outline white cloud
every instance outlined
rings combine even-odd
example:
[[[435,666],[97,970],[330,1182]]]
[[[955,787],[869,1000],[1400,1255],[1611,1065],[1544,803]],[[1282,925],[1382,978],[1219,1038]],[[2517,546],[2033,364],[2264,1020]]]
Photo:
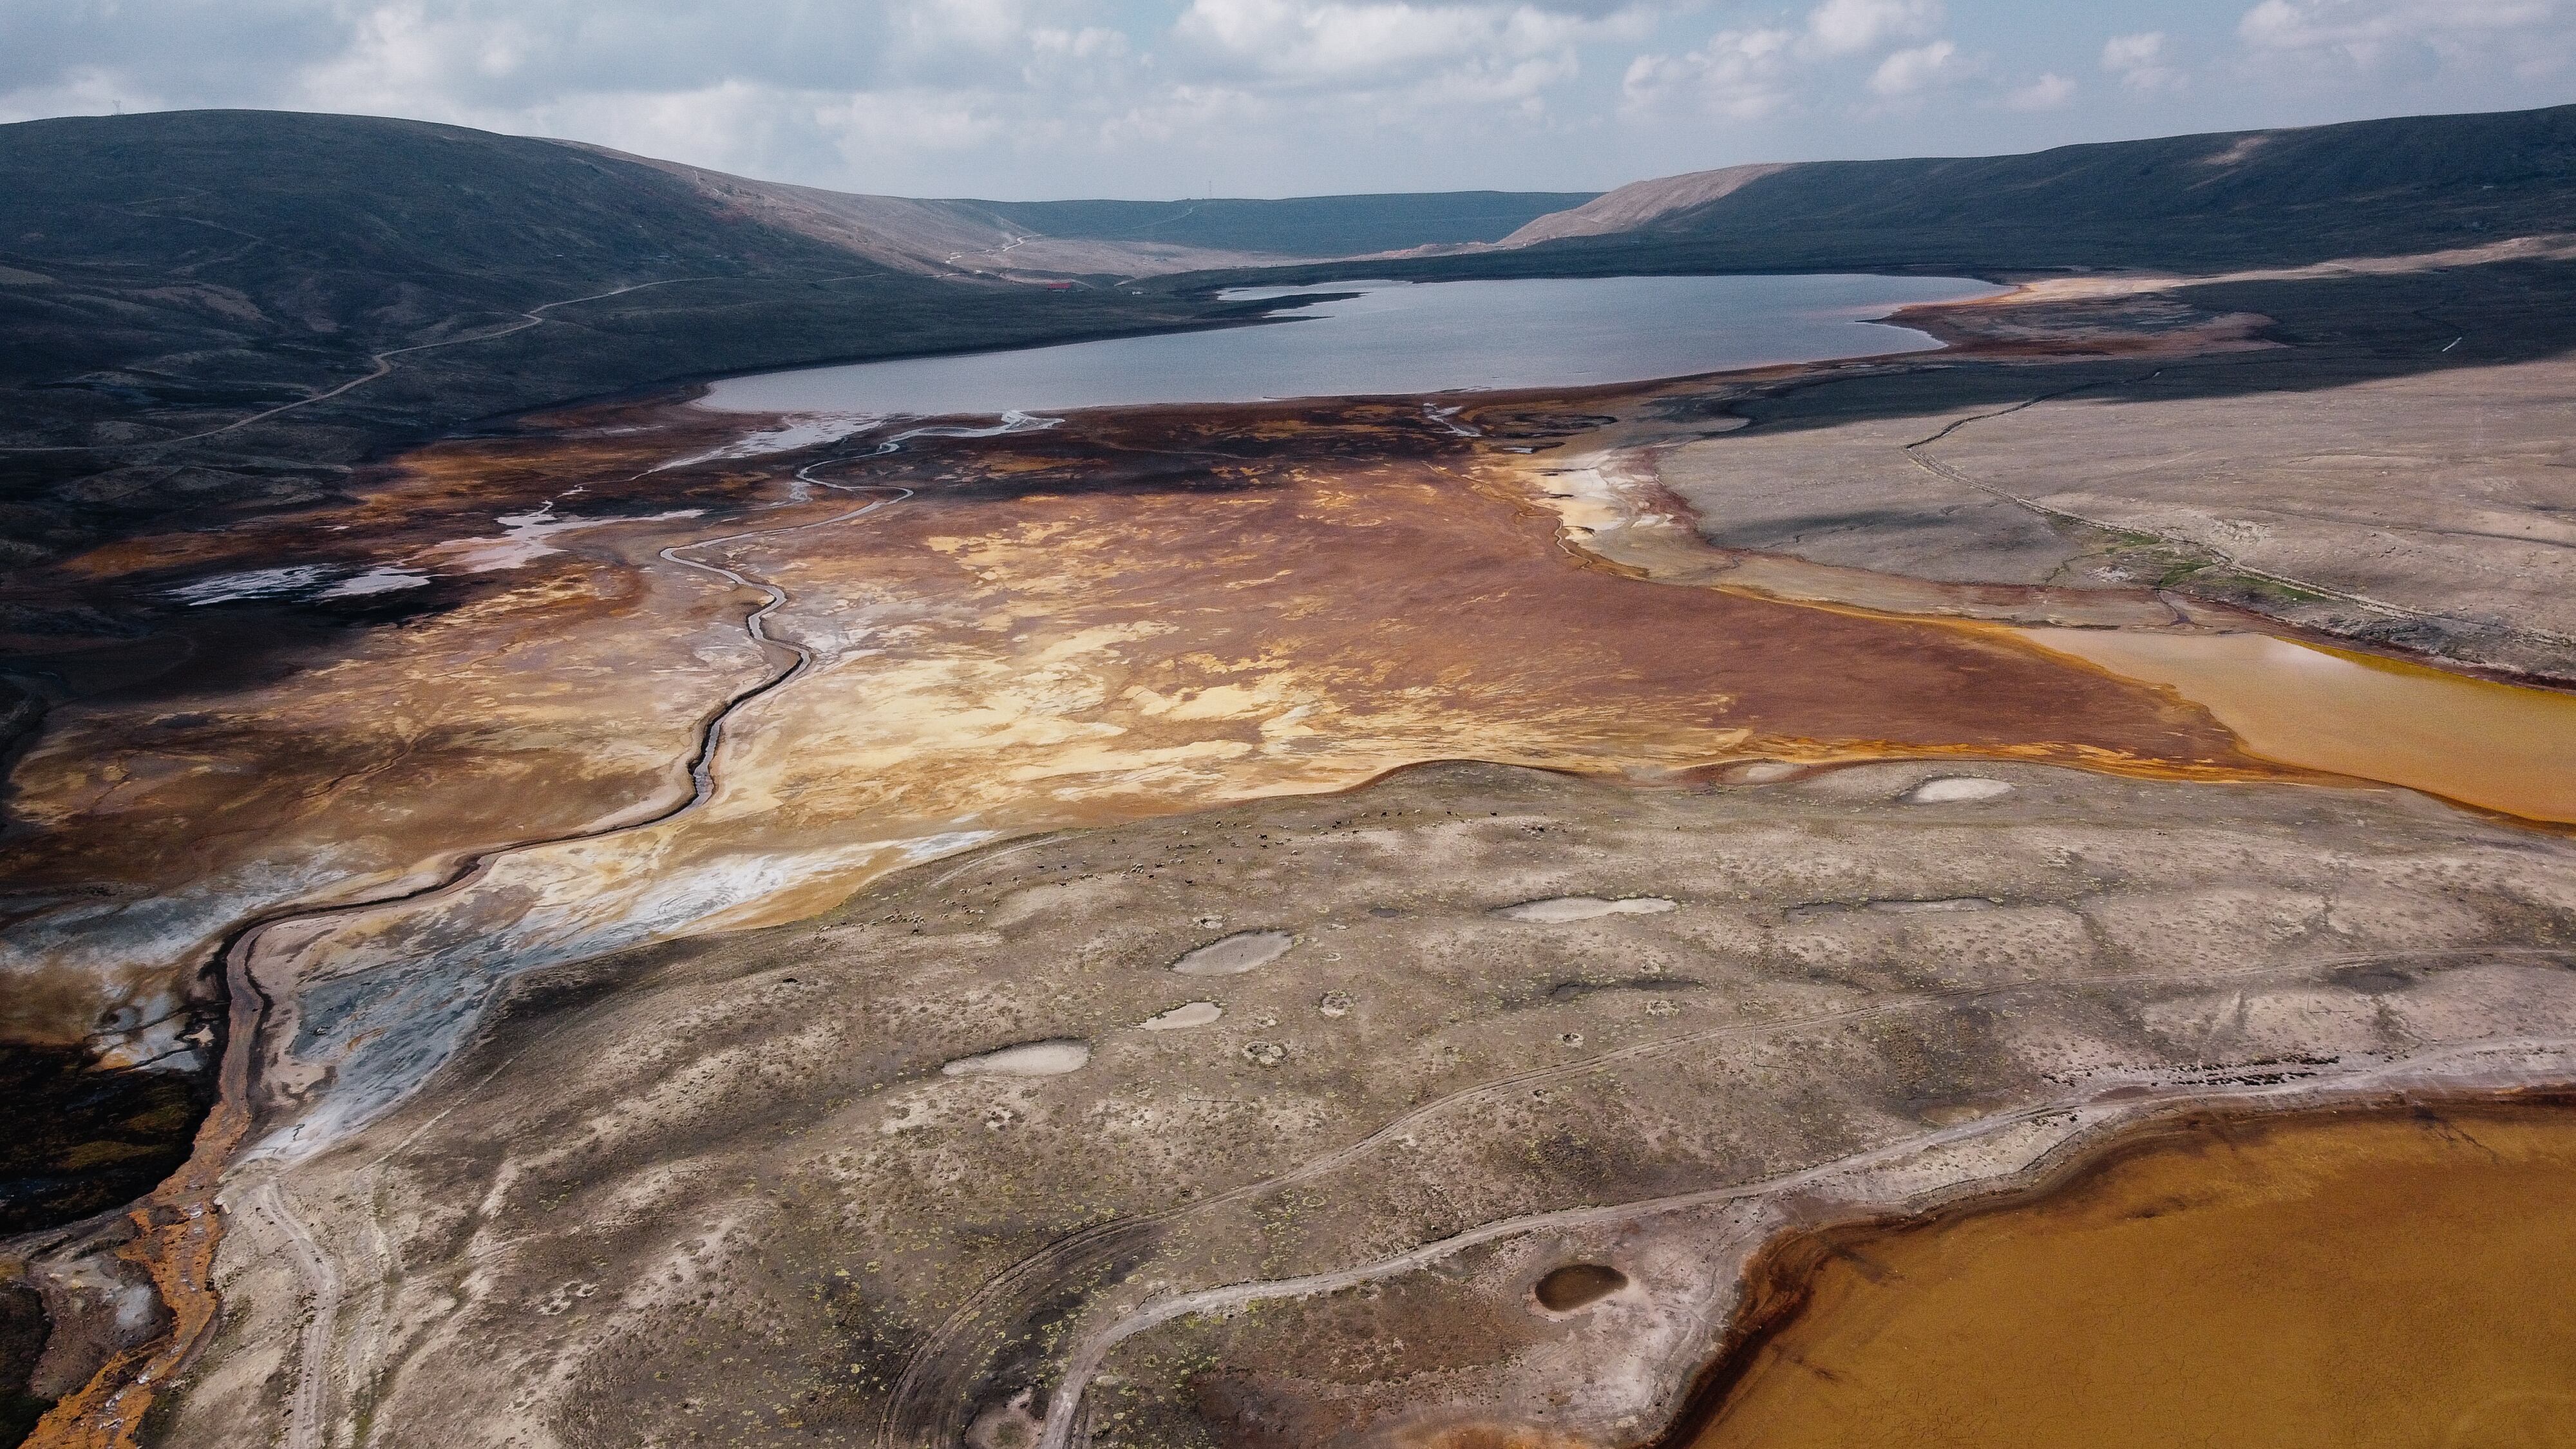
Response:
[[[1635,13],[1624,6],[1605,15],[1536,4],[1459,3],[1423,4],[1403,0],[1193,0],[1172,31],[1187,55],[1225,73],[1313,83],[1369,83],[1515,68],[1537,57],[1564,56],[1576,43],[1600,33],[1631,28]]]
[[[2061,124],[2015,113],[2083,113],[2086,131],[2130,125],[2122,99],[2142,91],[2187,98],[2230,124],[2564,102],[2576,59],[2576,0],[2226,0],[2222,3],[2084,7],[1929,0],[0,0],[0,120],[203,105],[399,114],[522,134],[569,136],[734,172],[850,189],[935,194],[1044,195],[1592,184],[1630,175],[1771,157],[2002,147],[2047,139]],[[2052,57],[2027,61],[2012,83],[1966,89],[1986,60],[2053,44],[2102,13],[2155,15],[2103,47],[2099,85]]]
[[[2069,104],[2077,91],[2076,82],[2052,72],[2044,74],[2031,83],[2006,93],[2000,102],[2005,108],[2020,111],[2044,111],[2062,108]]]
[[[1872,91],[1885,97],[1909,95],[1956,78],[1964,69],[1955,42],[1945,39],[1922,46],[1896,51],[1886,56],[1867,82]]]
[[[1872,49],[1893,41],[1924,36],[1940,23],[1945,11],[1939,0],[1826,0],[1809,14],[1804,45],[1814,53],[1827,56],[1849,55]]]
[[[1779,112],[1790,99],[1788,72],[1796,33],[1782,28],[1719,31],[1703,48],[1683,56],[1641,55],[1631,63],[1623,80],[1624,101],[1632,112],[1651,110],[1679,97],[1696,98],[1709,112],[1741,120],[1756,120]]]
[[[2135,91],[2148,92],[2179,89],[2188,83],[2183,71],[2169,63],[2167,35],[2162,32],[2146,32],[2113,37],[2104,44],[2100,59],[2101,68],[2116,77],[2123,86]]]
[[[2523,66],[2563,62],[2575,37],[2576,19],[2562,0],[2264,0],[2242,15],[2237,33],[2255,51],[2373,70],[2403,64],[2434,66],[2478,58],[2514,56]]]
[[[1633,115],[1662,109],[1678,99],[1694,99],[1709,113],[1739,120],[1758,120],[1784,112],[1802,92],[1814,92],[1821,83],[1811,78],[1821,66],[1862,58],[1895,43],[1927,35],[1945,16],[1941,0],[1823,0],[1798,24],[1721,30],[1703,47],[1683,55],[1647,54],[1632,62],[1623,80],[1624,109]],[[1866,81],[1881,96],[1908,95],[1965,72],[1955,43],[1945,39],[1883,55]]]

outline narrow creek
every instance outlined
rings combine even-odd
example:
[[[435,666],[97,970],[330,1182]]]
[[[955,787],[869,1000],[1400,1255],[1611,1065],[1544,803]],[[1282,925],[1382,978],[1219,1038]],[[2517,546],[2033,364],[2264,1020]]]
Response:
[[[716,791],[715,763],[728,721],[752,703],[792,682],[812,666],[814,655],[803,644],[769,635],[765,622],[790,599],[785,590],[717,564],[681,556],[696,550],[820,529],[851,521],[913,496],[911,489],[832,484],[807,468],[797,480],[849,493],[891,493],[830,517],[772,529],[743,531],[664,548],[658,557],[763,596],[741,620],[744,633],[775,665],[761,678],[732,692],[702,719],[686,764],[690,785],[687,795],[648,813],[581,830],[517,840],[465,854],[441,878],[414,887],[322,906],[290,905],[252,917],[230,931],[217,952],[227,995],[216,1103],[199,1127],[188,1160],[131,1213],[141,1232],[125,1253],[146,1265],[173,1323],[169,1334],[110,1360],[87,1384],[51,1409],[25,1441],[25,1449],[113,1449],[134,1445],[160,1385],[183,1373],[212,1336],[220,1315],[214,1256],[222,1233],[217,1196],[257,1117],[252,1098],[265,1025],[277,1003],[252,971],[262,939],[272,930],[397,905],[424,903],[465,889],[505,857],[550,846],[603,839],[663,824],[702,806]],[[319,1364],[300,1363],[299,1397],[306,1399]],[[292,1234],[301,1230],[273,1196],[266,1207]]]
[[[2359,1444],[2428,1449],[2531,1449],[2576,1440],[2576,1106],[2488,1104],[2247,1119],[2204,1113],[2130,1135],[2029,1194],[1973,1202],[1917,1220],[1828,1229],[1778,1243],[1752,1271],[1735,1345],[1704,1382],[1700,1424],[1675,1441],[1688,1449],[2071,1446],[2263,1445],[2268,1449],[2340,1449]]]

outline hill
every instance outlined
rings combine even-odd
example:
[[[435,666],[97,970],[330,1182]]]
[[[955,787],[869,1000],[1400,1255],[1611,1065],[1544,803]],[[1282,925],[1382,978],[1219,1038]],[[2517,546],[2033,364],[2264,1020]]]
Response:
[[[599,154],[664,171],[721,205],[767,224],[859,253],[894,267],[934,275],[980,275],[1025,278],[1142,276],[1498,241],[1537,218],[1591,201],[1593,193],[1464,192],[1158,202],[1118,201],[1005,202],[969,199],[922,199],[847,193],[749,179],[686,165],[600,150]]]
[[[1352,256],[1436,246],[1497,242],[1543,217],[1591,202],[1595,193],[1467,192],[1328,196],[1273,200],[1220,198],[1194,201],[959,202],[952,205],[980,208],[1014,227],[1051,237],[1168,245],[1305,256]]]
[[[2433,250],[2576,226],[2576,105],[2523,112],[2398,118],[2305,128],[2233,132],[2072,146],[2018,156],[1802,163],[1737,167],[1639,182],[1529,223],[1488,248],[1367,268],[1411,277],[1569,275],[1650,272],[1935,269],[1982,272],[2088,266],[2181,269],[2282,265]],[[1347,268],[1311,268],[1304,275],[1354,274]]]
[[[254,111],[197,111],[0,125],[0,332],[0,566],[27,565],[173,513],[287,505],[320,496],[348,466],[405,441],[484,415],[695,375],[814,362],[1016,345],[1220,321],[1229,310],[1195,297],[1134,298],[1095,284],[1060,293],[1008,281],[1116,278],[1496,238],[1585,194],[1338,197],[1280,201],[1011,203],[860,196],[751,180],[589,146],[400,120]]]

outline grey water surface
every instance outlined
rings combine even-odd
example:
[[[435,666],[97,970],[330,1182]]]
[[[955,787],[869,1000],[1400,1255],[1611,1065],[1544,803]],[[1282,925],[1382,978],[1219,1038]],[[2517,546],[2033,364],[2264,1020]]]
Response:
[[[735,412],[945,416],[1159,404],[1246,402],[1282,398],[1399,395],[1634,382],[1756,366],[1925,350],[1940,345],[1920,331],[1872,321],[1903,305],[1990,296],[2004,289],[1967,279],[1839,275],[1630,277],[1410,283],[1371,281],[1302,288],[1246,288],[1223,294],[1231,299],[1256,300],[1322,293],[1356,294],[1287,307],[1273,324],[774,372],[717,381],[701,405]]]

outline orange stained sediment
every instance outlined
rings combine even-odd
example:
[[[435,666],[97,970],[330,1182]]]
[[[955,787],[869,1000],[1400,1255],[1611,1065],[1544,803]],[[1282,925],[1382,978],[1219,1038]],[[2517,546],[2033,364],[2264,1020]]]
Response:
[[[2576,1442],[2576,1112],[2567,1106],[2469,1107],[2436,1111],[2352,1113],[2253,1122],[2206,1116],[2148,1131],[2051,1188],[1895,1225],[1828,1230],[1778,1244],[1754,1270],[1734,1349],[1712,1374],[1704,1424],[1683,1441],[1692,1449],[1926,1449],[2150,1449],[2204,1443],[2287,1449],[2533,1449]]]
[[[852,464],[824,475],[851,485],[911,487],[913,497],[836,527],[748,540],[704,555],[789,592],[771,627],[817,652],[816,668],[730,723],[715,798],[689,816],[635,835],[514,856],[437,924],[413,906],[354,920],[319,945],[349,965],[373,952],[506,938],[529,901],[549,902],[547,931],[606,929],[683,885],[705,897],[740,894],[715,922],[732,927],[804,915],[957,832],[1016,834],[1352,786],[1410,762],[1461,757],[1611,776],[1657,777],[1751,754],[1807,759],[1951,755],[2047,759],[2138,773],[2233,778],[2290,773],[2246,754],[2206,714],[2157,690],[2057,662],[1998,628],[1868,618],[1641,581],[1558,545],[1555,521],[1395,407],[1339,406],[1318,421],[1289,415],[1082,418],[1062,430]]]
[[[2161,690],[2059,662],[1997,628],[1890,621],[1645,582],[1561,547],[1555,519],[1409,405],[1356,404],[1085,416],[1056,431],[984,440],[924,440],[901,453],[829,464],[825,478],[911,497],[851,522],[703,547],[692,553],[788,591],[769,628],[813,650],[814,669],[730,720],[708,802],[665,824],[509,855],[453,893],[338,918],[261,968],[291,1008],[298,971],[344,971],[453,946],[507,959],[524,944],[576,950],[584,939],[748,924],[811,911],[948,839],[1020,833],[1354,785],[1408,762],[1465,757],[1598,774],[1654,777],[1743,756],[1961,755],[2048,759],[2144,774],[2238,778],[2290,772],[2246,753],[2209,715]],[[476,517],[556,496],[629,516],[566,556],[463,580],[464,598],[417,627],[444,652],[425,667],[393,637],[229,703],[294,719],[301,750],[261,758],[302,838],[329,834],[302,802],[342,789],[351,740],[400,718],[406,739],[473,740],[492,751],[597,751],[602,716],[643,721],[666,750],[757,663],[738,626],[755,598],[655,560],[657,549],[818,522],[850,510],[845,494],[747,510],[744,497],[783,501],[797,459],[721,465],[732,482],[637,473],[658,447],[590,438],[493,438],[438,446],[404,463],[398,487],[473,500]],[[33,1441],[45,1445],[129,1443],[139,1405],[197,1349],[212,1318],[213,1190],[250,1121],[246,1051],[291,1078],[331,1066],[280,1058],[292,1031],[267,1029],[238,985],[224,1096],[191,1161],[143,1210],[145,1257],[183,1331],[63,1403]],[[465,811],[481,839],[522,837],[514,811],[597,816],[610,774],[644,795],[671,790],[670,773],[569,770],[576,808],[549,807],[541,772]],[[373,847],[410,802],[449,809],[435,771],[356,776],[385,783],[349,828]],[[109,816],[66,794],[51,819],[67,842],[134,831],[156,795],[122,789]],[[652,608],[600,607],[605,582],[552,595],[539,579],[649,575]],[[391,553],[459,536],[361,506]],[[478,841],[393,836],[422,860],[455,857]],[[550,692],[532,709],[509,686],[514,667]],[[470,637],[485,613],[510,626],[486,651]],[[707,507],[699,519],[637,517],[678,501]],[[258,821],[241,818],[227,838],[260,848]],[[207,866],[175,854],[162,874]]]

